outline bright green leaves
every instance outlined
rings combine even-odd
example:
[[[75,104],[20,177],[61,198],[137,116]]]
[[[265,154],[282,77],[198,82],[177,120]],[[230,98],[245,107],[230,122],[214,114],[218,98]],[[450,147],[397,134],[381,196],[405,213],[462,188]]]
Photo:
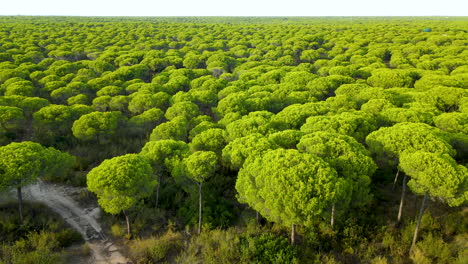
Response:
[[[42,171],[43,164],[42,153],[45,149],[40,144],[31,142],[23,142],[21,143],[12,143],[0,148],[0,178],[1,176],[0,186],[4,188],[23,187],[35,181]]]
[[[26,141],[19,143],[11,143],[0,148],[0,190],[4,189],[17,188],[19,205],[20,221],[23,222],[23,214],[21,192],[21,188],[35,182],[40,176],[44,176],[48,180],[61,177],[66,176],[68,172],[75,163],[75,158],[66,153],[64,153],[52,148],[46,148],[37,143]]]
[[[401,155],[399,167],[403,171],[408,174],[411,178],[408,185],[412,191],[418,194],[428,194],[431,196],[439,198],[445,201],[451,206],[457,206],[468,201],[468,169],[462,165],[458,165],[449,155],[445,154],[418,151],[413,153],[408,152]]]
[[[73,134],[75,137],[81,140],[87,140],[87,141],[95,139],[100,143],[104,143],[117,133],[118,129],[123,126],[121,124],[125,122],[125,118],[120,112],[116,111],[117,112],[93,112],[82,116],[77,120],[74,123],[72,128]]]
[[[254,133],[259,133],[265,135],[270,129],[270,121],[273,115],[273,114],[267,111],[259,111],[255,112],[252,112],[238,120],[232,122],[227,125],[226,129],[229,135],[230,139],[234,139],[242,137]]]
[[[183,101],[185,102],[180,102],[176,103],[167,109],[165,116],[167,120],[172,120],[177,117],[184,117],[188,120],[190,120],[200,115],[201,113],[197,105],[191,102]]]
[[[409,122],[418,123],[423,123],[432,124],[433,114],[424,110],[420,110],[404,108],[387,108],[382,111],[379,116],[383,123],[389,125],[393,125],[397,123]]]
[[[368,78],[367,82],[371,85],[375,87],[389,88],[398,87],[411,87],[414,82],[415,77],[416,79],[415,73],[409,71],[397,69],[377,69],[372,72],[372,76]]]
[[[82,111],[76,107],[80,105],[71,106],[57,105],[50,105],[42,108],[38,111],[33,114],[34,122],[35,136],[43,142],[44,139],[50,137],[55,140],[59,136],[71,135],[71,129],[74,121],[79,118],[82,113]]]
[[[369,150],[377,156],[377,159],[385,163],[395,163],[400,155],[405,151],[414,152],[418,150],[435,153],[444,153],[454,156],[455,152],[451,146],[441,138],[437,136],[439,130],[426,124],[418,123],[400,123],[390,127],[383,127],[378,130],[373,132],[366,137],[366,142],[369,147]]]
[[[135,114],[139,114],[145,111],[150,109],[155,108],[165,109],[168,103],[170,96],[164,92],[160,92],[155,94],[143,93],[132,94],[132,98],[129,102],[128,109],[131,112]]]
[[[116,214],[134,207],[140,199],[147,197],[151,194],[158,183],[153,177],[153,171],[149,160],[137,154],[127,154],[127,155],[116,157],[103,161],[99,166],[92,169],[87,176],[87,181],[88,189],[97,195],[100,206],[107,212],[112,214]]]
[[[140,154],[144,156],[150,160],[153,166],[157,170],[163,170],[167,168],[171,168],[172,166],[173,159],[180,159],[184,156],[189,152],[189,147],[186,143],[182,141],[168,140],[159,140],[157,141],[151,141],[147,142],[141,151]]]
[[[352,201],[355,204],[362,204],[370,201],[370,189],[371,177],[377,168],[368,151],[359,143],[353,138],[348,136],[335,133],[325,132],[316,132],[302,137],[300,142],[297,146],[299,150],[319,156],[337,171],[339,177],[345,181],[348,189],[347,193],[342,193],[343,197],[339,197],[340,202],[348,202]]]
[[[209,177],[213,176],[218,167],[218,157],[214,152],[210,151],[198,151],[193,153],[189,156],[182,160],[179,170],[187,177],[194,180],[199,183],[206,181]]]
[[[134,135],[149,135],[154,127],[159,124],[164,120],[164,112],[157,108],[152,108],[138,115],[132,116],[128,121],[129,132]]]
[[[243,165],[246,159],[251,156],[255,157],[270,149],[274,149],[278,148],[278,147],[261,134],[255,133],[244,137],[236,139],[232,141],[223,149],[222,154],[222,158],[223,162],[229,166],[233,170],[239,170]]]
[[[240,171],[236,184],[236,189],[239,194],[239,200],[246,203],[269,220],[287,226],[294,224],[310,224],[313,218],[322,213],[323,209],[333,201],[342,184],[341,180],[337,177],[336,171],[320,158],[314,155],[306,153],[301,153],[296,150],[277,149],[268,151],[263,154],[249,159]]]
[[[225,130],[218,128],[211,128],[200,133],[195,136],[192,140],[190,146],[193,151],[210,151],[221,154],[220,153],[227,143],[227,133]]]
[[[155,140],[169,139],[185,141],[187,140],[188,128],[188,121],[184,117],[180,116],[175,118],[170,121],[160,124],[153,129],[150,136],[150,140],[154,141]]]
[[[7,188],[16,188],[25,186],[35,181],[39,177],[43,176],[47,178],[65,176],[74,164],[75,160],[74,157],[66,153],[61,152],[53,148],[46,148],[37,143],[26,141],[19,143],[11,143],[8,145],[0,147],[0,187]]]
[[[310,133],[320,131],[334,132],[354,137],[357,141],[363,141],[368,134],[376,129],[377,125],[374,117],[364,112],[345,112],[340,114],[332,116],[313,116],[308,118],[305,124],[301,127],[301,131],[305,133]]]
[[[6,130],[11,129],[9,128],[17,126],[17,123],[23,119],[24,119],[23,112],[20,108],[11,106],[1,106],[0,104],[0,127]]]
[[[468,135],[468,113],[462,113],[452,112],[450,113],[445,113],[438,116],[434,118],[435,125],[439,128],[446,131],[454,133],[459,133],[463,134]]]
[[[308,117],[312,116],[316,116],[326,114],[329,110],[324,104],[320,103],[309,103],[305,104],[294,104],[286,107],[276,115],[272,117],[272,125],[273,127],[281,130],[286,129],[299,129],[305,122]]]

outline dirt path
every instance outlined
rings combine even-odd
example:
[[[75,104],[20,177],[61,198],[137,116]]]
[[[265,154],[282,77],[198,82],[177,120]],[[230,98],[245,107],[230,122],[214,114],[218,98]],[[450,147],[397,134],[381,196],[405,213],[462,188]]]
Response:
[[[121,254],[116,246],[109,240],[105,236],[97,220],[99,216],[100,211],[99,207],[93,208],[84,208],[79,206],[69,195],[76,188],[49,184],[41,182],[23,188],[23,193],[24,199],[43,203],[59,214],[72,228],[79,232],[88,243],[93,257],[87,263],[106,264],[123,264],[132,263]]]

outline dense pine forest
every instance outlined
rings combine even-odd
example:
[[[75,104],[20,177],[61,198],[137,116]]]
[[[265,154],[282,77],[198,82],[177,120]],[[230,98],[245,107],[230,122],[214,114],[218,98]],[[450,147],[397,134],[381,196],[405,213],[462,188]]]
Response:
[[[54,17],[2,16],[0,20],[0,263],[93,263],[93,241],[109,241],[132,263],[468,263],[468,17],[316,17]],[[44,204],[31,190],[44,193],[46,186],[49,194],[62,189],[79,207],[101,207],[96,237],[70,223],[53,204]]]

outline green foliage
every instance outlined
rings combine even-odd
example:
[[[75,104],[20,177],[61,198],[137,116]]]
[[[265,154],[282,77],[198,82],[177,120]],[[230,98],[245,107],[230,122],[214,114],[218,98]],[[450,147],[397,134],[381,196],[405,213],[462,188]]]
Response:
[[[160,173],[166,171],[171,171],[172,167],[173,167],[175,162],[184,157],[189,151],[189,146],[185,142],[172,140],[165,140],[151,141],[147,142],[140,152],[140,154],[144,156],[151,161],[153,167],[156,173]]]
[[[200,236],[193,237],[185,251],[177,257],[177,262],[186,264],[193,263],[213,263],[211,264],[220,263],[239,263],[239,247],[240,241],[235,231],[231,229],[226,230],[214,230],[202,233]]]
[[[0,188],[21,188],[37,180],[38,177],[42,176],[46,176],[53,174],[59,177],[63,176],[66,172],[74,164],[74,158],[67,154],[51,148],[47,149],[37,143],[24,141],[20,143],[11,143],[8,145],[0,147]],[[57,163],[57,161],[61,161],[64,163]]]
[[[301,127],[301,131],[305,133],[312,133],[318,131],[334,132],[354,137],[357,140],[361,142],[366,138],[366,136],[377,128],[376,120],[370,115],[366,113],[362,112],[345,112],[338,115],[328,116],[313,116],[308,118],[305,124]]]
[[[451,206],[457,206],[465,203],[468,199],[468,169],[462,165],[458,165],[455,160],[447,154],[433,153],[421,151],[417,151],[413,153],[409,152],[404,152],[400,158],[399,168],[412,177],[408,183],[409,188],[414,192],[418,194],[428,194],[434,197],[437,197],[445,201]]]
[[[259,236],[255,237],[243,237],[241,240],[241,263],[298,263],[297,255],[297,249],[290,245],[287,239],[283,237],[278,237],[277,235],[269,233],[263,233]]]
[[[62,152],[51,147],[46,149],[46,150],[42,152],[42,159],[45,160],[45,166],[40,176],[46,181],[59,182],[66,182],[68,177],[71,173],[71,169],[75,166],[76,161],[75,157],[65,152]]]
[[[152,168],[149,179],[160,177],[160,207],[153,211],[154,191],[130,214],[136,233],[145,236],[151,228],[157,233],[167,218],[189,226],[196,222],[198,192],[191,176],[197,175],[204,198],[202,204],[205,236],[186,238],[181,251],[179,241],[174,242],[175,252],[156,242],[136,260],[176,262],[177,254],[184,263],[275,263],[273,253],[258,258],[249,254],[268,244],[278,252],[287,247],[271,235],[227,233],[209,228],[235,226],[243,230],[239,214],[245,208],[236,201],[235,180],[243,176],[266,193],[251,188],[252,198],[270,218],[261,220],[262,228],[282,232],[280,225],[269,224],[280,216],[308,226],[307,231],[298,226],[298,248],[294,257],[305,263],[407,263],[411,262],[466,263],[465,231],[463,216],[451,213],[464,210],[463,205],[448,210],[440,201],[458,205],[466,188],[464,178],[468,145],[466,126],[468,108],[466,38],[466,18],[396,17],[389,18],[231,17],[136,17],[132,18],[110,17],[0,17],[2,26],[0,52],[0,147],[13,142],[35,141],[64,151],[43,148],[38,166],[17,166],[25,185],[30,174],[56,182],[79,183],[85,173],[104,160],[140,151],[148,160],[136,172]],[[411,189],[432,193],[441,229],[424,229],[413,256],[406,255],[414,225],[404,221],[392,229],[395,198],[385,184],[401,159],[409,159],[400,164],[412,173]],[[367,204],[347,211],[332,230],[324,221],[334,200],[338,214],[348,206]],[[0,156],[2,184],[11,166],[2,167],[13,155]],[[23,261],[40,262],[42,252],[35,251]],[[365,148],[369,150],[379,167],[371,182],[370,177],[375,168]],[[313,192],[320,186],[329,196],[316,198]],[[34,154],[18,150],[18,160],[27,159]],[[302,208],[310,218],[289,216]],[[325,167],[337,174],[328,178],[316,171],[326,171]],[[241,249],[247,240],[255,244],[255,250]],[[262,158],[273,153],[286,153],[283,158],[270,156],[271,162]],[[209,153],[204,162],[201,153]],[[69,175],[73,166],[76,176]],[[151,179],[146,187],[154,187]],[[318,183],[321,178],[331,180]]]
[[[8,130],[12,128],[17,127],[22,119],[24,119],[23,115],[23,111],[19,108],[17,107],[5,106],[1,106],[0,104],[0,125],[3,130]]]
[[[434,122],[436,126],[437,127],[443,130],[454,133],[459,133],[463,134],[468,135],[468,113],[459,113],[454,112],[450,113],[445,113],[438,116],[434,118]]]
[[[131,117],[128,121],[128,126],[131,134],[140,136],[144,135],[148,137],[152,129],[158,125],[164,120],[163,117],[164,113],[160,109],[152,108],[138,115]]]
[[[228,133],[231,140],[242,137],[246,136],[253,133],[259,133],[265,135],[270,131],[270,121],[273,115],[272,113],[265,111],[259,111],[257,112],[252,112],[238,120],[234,121],[230,123],[226,126],[226,130]]]
[[[99,166],[92,169],[87,176],[87,185],[89,190],[97,195],[100,206],[107,212],[113,214],[121,213],[121,211],[131,209],[141,199],[149,196],[153,191],[158,182],[152,178],[152,169],[149,160],[136,154],[128,154],[123,156],[113,158],[102,162]]]
[[[239,194],[238,199],[242,202],[247,203],[254,209],[259,212],[270,221],[279,223],[284,226],[291,226],[292,224],[307,225],[313,222],[314,218],[321,214],[325,207],[336,198],[337,193],[340,193],[343,183],[337,176],[336,171],[320,158],[312,154],[300,153],[296,150],[277,149],[268,151],[262,155],[249,159],[240,170],[236,184],[236,189]]]
[[[13,246],[2,246],[3,256],[5,263],[16,263],[21,264],[36,263],[40,264],[57,263],[64,263],[59,253],[48,251],[44,251],[44,249],[38,249],[34,248],[33,250],[28,250],[28,246],[27,242],[23,240],[24,241],[19,241]]]
[[[328,132],[316,132],[302,137],[297,147],[301,151],[317,155],[333,167],[337,172],[339,177],[343,178],[347,183],[347,191],[339,197],[340,207],[348,207],[347,203],[351,203],[355,206],[366,204],[371,200],[370,189],[371,177],[377,168],[368,151],[352,137]]]
[[[209,129],[218,128],[222,128],[222,126],[221,124],[217,124],[213,122],[210,120],[204,120],[199,123],[192,128],[189,133],[189,139],[191,140],[197,135],[200,133]],[[193,123],[193,120],[192,121]]]
[[[223,162],[229,166],[233,170],[239,170],[243,165],[246,160],[251,156],[253,157],[261,155],[264,152],[268,150],[277,148],[278,147],[262,135],[257,133],[254,133],[247,136],[236,139],[227,144],[225,148],[222,151],[222,156]]]
[[[36,204],[26,204],[25,208],[26,212],[26,216],[21,226],[18,223],[15,204],[2,204],[0,218],[0,236],[2,239],[0,246],[0,262],[5,263],[64,263],[62,249],[82,240],[80,234],[68,228],[58,215],[43,206]]]
[[[223,149],[227,143],[227,133],[225,130],[217,128],[211,128],[213,129],[208,129],[196,135],[192,140],[190,144],[192,151],[211,151],[220,154]]]
[[[152,237],[145,239],[141,239],[132,241],[130,245],[131,253],[131,257],[138,263],[153,263],[167,261],[171,259],[178,253],[183,249],[183,238],[182,234],[169,231],[159,237]]]
[[[13,139],[17,138],[20,132],[20,130],[24,121],[24,117],[22,109],[17,107],[9,106],[0,106],[0,145],[5,141],[7,143]]]
[[[191,102],[179,102],[172,105],[172,106],[168,108],[165,115],[166,119],[171,120],[177,117],[184,117],[188,120],[190,121],[191,119],[200,115],[200,113],[199,109],[197,105]]]
[[[153,129],[150,136],[150,140],[153,141],[159,140],[170,139],[182,141],[187,141],[188,125],[188,121],[184,117],[180,116],[173,119],[173,120],[160,124]]]
[[[317,103],[308,103],[302,105],[298,104],[294,104],[286,107],[272,118],[272,126],[279,130],[290,129],[299,129],[305,122],[308,117],[313,116],[317,116],[325,114],[329,111],[323,104]]]
[[[172,173],[181,174],[199,183],[202,183],[214,174],[218,166],[218,160],[217,156],[214,152],[210,151],[198,151],[193,153],[182,161],[179,165],[181,166]]]
[[[275,144],[285,149],[296,148],[297,142],[298,144],[302,136],[304,136],[304,133],[300,131],[290,129],[292,130],[286,130],[270,134],[268,137],[269,140]]]
[[[381,69],[377,69],[372,72],[372,75],[368,78],[367,82],[371,85],[375,87],[389,88],[398,87],[411,87],[414,82],[414,78],[418,76],[412,72],[401,70]]]
[[[424,111],[420,111],[411,109],[401,108],[386,108],[380,112],[380,118],[383,123],[390,126],[399,123],[409,122],[416,123],[420,123],[433,124],[433,115],[430,113]]]
[[[117,134],[118,130],[126,120],[122,113],[117,111],[112,112],[93,112],[82,116],[77,120],[73,124],[72,128],[73,134],[78,139],[86,141],[95,140],[100,143],[106,143],[113,138],[113,136]]]
[[[265,263],[298,263],[298,250],[289,244],[287,239],[272,233],[239,234],[235,229],[229,229],[225,230],[214,230],[206,232],[197,237],[193,237],[188,245],[187,249],[176,258],[178,263]]]
[[[125,228],[118,224],[115,224],[111,226],[110,231],[111,235],[117,238],[122,238],[124,237],[126,233],[124,232],[126,231]]]
[[[426,124],[418,123],[399,123],[391,127],[383,127],[378,130],[373,132],[367,136],[366,141],[370,151],[377,156],[377,160],[389,164],[397,165],[395,163],[404,151],[413,152],[418,150],[436,153],[446,153],[452,155],[456,154],[451,146],[439,136],[437,129]]]
[[[130,102],[129,100],[128,109],[129,111],[136,114],[139,114],[147,110],[154,108],[166,109],[168,104],[169,99],[169,95],[163,92],[158,92],[160,93],[152,94],[140,93],[132,95]]]

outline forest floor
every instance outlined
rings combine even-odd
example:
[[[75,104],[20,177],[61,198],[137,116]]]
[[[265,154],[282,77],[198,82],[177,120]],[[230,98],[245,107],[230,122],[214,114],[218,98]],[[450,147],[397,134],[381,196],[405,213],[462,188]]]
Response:
[[[105,236],[98,221],[100,213],[100,208],[96,205],[90,205],[86,208],[78,204],[71,196],[82,191],[82,188],[78,188],[60,185],[45,183],[41,181],[37,183],[23,188],[23,196],[25,200],[43,203],[57,213],[75,230],[80,233],[89,246],[91,256],[87,259],[79,259],[71,260],[76,264],[81,263],[112,264],[131,263],[131,261],[122,255],[117,245],[111,240]]]

